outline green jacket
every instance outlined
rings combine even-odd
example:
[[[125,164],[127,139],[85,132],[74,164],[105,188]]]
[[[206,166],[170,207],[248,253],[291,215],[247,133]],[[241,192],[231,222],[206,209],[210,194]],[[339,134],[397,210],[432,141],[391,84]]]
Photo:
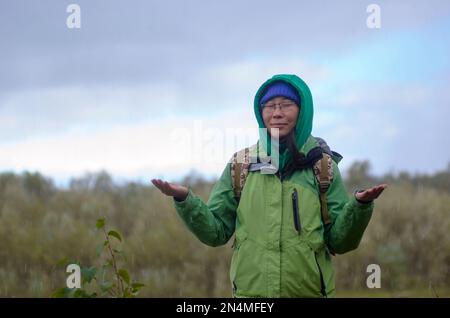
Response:
[[[334,274],[330,251],[341,254],[357,248],[372,214],[374,203],[359,203],[354,196],[348,197],[337,164],[333,161],[333,180],[327,193],[327,202],[331,223],[324,229],[321,217],[318,185],[312,169],[298,170],[281,180],[277,174],[262,174],[258,171],[249,172],[239,201],[235,200],[229,162],[214,187],[206,205],[190,188],[187,198],[180,202],[174,200],[176,211],[190,230],[204,243],[211,246],[218,246],[226,244],[235,232],[236,240],[230,268],[230,278],[234,297],[335,297]],[[280,75],[268,81],[290,79],[302,98],[302,107],[312,107],[304,97],[305,93],[310,95],[308,87],[295,75]],[[298,212],[302,229],[298,233],[294,226],[294,215],[292,194],[296,190],[298,194]],[[309,134],[299,149],[304,153],[317,146],[317,141]],[[255,101],[255,108],[259,107],[258,92]],[[307,111],[302,108],[297,125],[299,125],[301,114]],[[305,85],[294,85],[300,81]]]

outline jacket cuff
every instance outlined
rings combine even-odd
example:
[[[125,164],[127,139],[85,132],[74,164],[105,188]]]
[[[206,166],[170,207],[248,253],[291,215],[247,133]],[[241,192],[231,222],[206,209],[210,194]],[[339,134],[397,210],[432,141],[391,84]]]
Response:
[[[174,198],[176,197],[172,197],[175,207],[177,210],[180,209],[185,210],[183,209],[188,209],[193,206],[194,196],[194,195],[190,187],[188,187],[188,194],[184,201],[178,201]]]
[[[360,210],[365,211],[372,211],[372,210],[374,206],[374,201],[366,202],[360,201],[355,197],[357,196],[353,195],[351,200],[353,205]]]

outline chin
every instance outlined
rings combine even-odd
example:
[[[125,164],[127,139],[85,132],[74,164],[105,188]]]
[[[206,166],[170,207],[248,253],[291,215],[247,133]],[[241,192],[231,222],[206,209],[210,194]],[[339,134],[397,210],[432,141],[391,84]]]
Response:
[[[278,136],[279,140],[280,139],[286,138],[289,134],[289,131],[285,131],[285,129],[279,129],[278,133],[272,134],[272,132],[270,132],[270,135],[274,137]]]
[[[278,137],[279,140],[281,140],[287,137],[288,134],[279,134],[278,136],[276,135],[270,135],[275,138],[276,137]]]

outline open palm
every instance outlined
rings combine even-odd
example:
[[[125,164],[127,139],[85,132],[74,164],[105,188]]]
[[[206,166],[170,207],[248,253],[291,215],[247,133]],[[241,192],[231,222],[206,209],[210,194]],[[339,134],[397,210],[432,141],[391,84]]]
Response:
[[[184,187],[185,186],[178,185],[164,181],[160,179],[151,179],[152,183],[163,193],[168,196],[172,196],[181,201],[183,201],[187,196],[188,192],[188,188]]]
[[[379,196],[383,191],[383,190],[387,188],[387,184],[381,184],[365,190],[361,192],[357,192],[356,194],[356,198],[361,201],[365,202],[369,202],[379,197]]]

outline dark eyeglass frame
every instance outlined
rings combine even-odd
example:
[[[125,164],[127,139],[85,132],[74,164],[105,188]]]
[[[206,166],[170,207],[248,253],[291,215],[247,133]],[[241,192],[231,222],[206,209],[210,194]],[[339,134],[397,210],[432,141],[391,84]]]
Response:
[[[262,104],[261,105],[261,109],[262,111],[266,110],[266,112],[270,113],[274,113],[276,109],[277,105],[279,105],[280,111],[284,113],[287,111],[285,110],[289,110],[294,106],[298,106],[295,102],[288,100],[283,100],[282,102],[278,103],[269,102]]]

